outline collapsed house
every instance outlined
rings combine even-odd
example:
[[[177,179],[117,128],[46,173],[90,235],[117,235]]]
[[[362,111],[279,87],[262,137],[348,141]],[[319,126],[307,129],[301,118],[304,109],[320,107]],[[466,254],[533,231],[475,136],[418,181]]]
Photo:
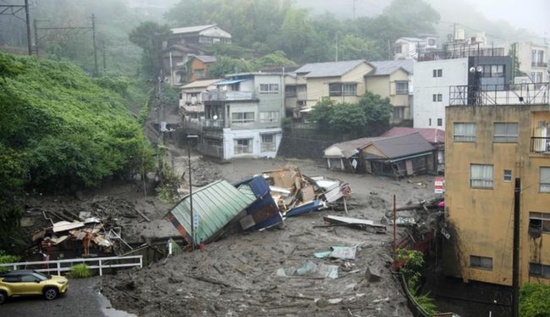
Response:
[[[166,217],[176,228],[188,246],[211,243],[226,235],[238,232],[250,232],[264,229],[279,225],[288,217],[296,216],[332,206],[340,200],[350,198],[351,194],[351,189],[347,183],[323,177],[309,177],[302,175],[300,170],[296,167],[286,167],[278,170],[267,171],[249,179],[243,180],[235,184],[231,184],[224,180],[219,180],[196,190],[184,197],[167,213]]]
[[[437,159],[436,148],[429,143],[420,133],[412,133],[410,134],[387,137],[383,137],[363,138],[335,144],[324,150],[324,157],[327,161],[327,168],[335,170],[340,170],[357,173],[366,173],[375,175],[399,178],[425,174],[437,174]]]

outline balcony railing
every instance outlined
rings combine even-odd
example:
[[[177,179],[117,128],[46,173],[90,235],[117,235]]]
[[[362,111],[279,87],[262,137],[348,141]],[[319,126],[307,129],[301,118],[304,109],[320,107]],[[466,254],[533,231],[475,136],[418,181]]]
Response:
[[[532,137],[531,138],[531,144],[530,149],[532,153],[537,153],[550,155],[550,137],[538,137],[534,136]]]
[[[486,85],[467,85],[451,86],[449,93],[449,105],[453,106],[462,105],[511,105],[534,104],[549,104],[550,96],[549,83],[540,83],[536,84],[508,84]]]
[[[254,91],[227,91],[217,90],[215,91],[204,92],[202,96],[202,100],[206,102],[207,101],[220,101],[241,100],[254,100],[258,99]]]
[[[532,62],[532,67],[546,68],[548,67],[548,63],[544,62]]]

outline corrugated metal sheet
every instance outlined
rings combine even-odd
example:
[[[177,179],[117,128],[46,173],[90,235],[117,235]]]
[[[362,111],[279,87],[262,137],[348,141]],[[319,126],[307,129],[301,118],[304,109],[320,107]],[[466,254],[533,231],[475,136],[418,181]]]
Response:
[[[199,218],[199,225],[195,232],[196,243],[205,243],[210,242],[218,234],[220,230],[257,199],[251,191],[247,193],[238,189],[225,180],[220,180],[203,187],[195,190],[192,195],[193,207],[194,212]],[[192,224],[190,206],[190,196],[188,195],[181,200],[177,205],[172,208],[167,216],[177,228],[177,226],[172,219],[172,216],[185,231],[179,230],[186,240],[190,241],[190,237],[186,235],[191,233]]]

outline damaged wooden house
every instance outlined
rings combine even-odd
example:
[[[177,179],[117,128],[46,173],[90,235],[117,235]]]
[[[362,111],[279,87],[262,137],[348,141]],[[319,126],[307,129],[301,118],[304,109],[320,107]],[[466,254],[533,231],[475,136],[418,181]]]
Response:
[[[411,134],[388,137],[380,137],[364,138],[338,143],[331,146],[324,150],[324,155],[329,169],[346,171],[356,173],[365,173],[382,176],[401,178],[425,174],[437,174],[437,149],[432,145],[419,133],[411,133]]]

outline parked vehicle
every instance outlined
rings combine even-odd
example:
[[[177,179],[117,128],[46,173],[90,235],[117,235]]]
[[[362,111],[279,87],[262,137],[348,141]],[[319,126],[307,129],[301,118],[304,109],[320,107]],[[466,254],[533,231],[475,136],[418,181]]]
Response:
[[[68,280],[66,277],[54,275],[48,275],[32,270],[15,270],[7,273],[0,274],[0,304],[3,304],[8,298],[13,297],[36,295],[42,295],[47,300],[52,300],[65,293],[68,289]]]

